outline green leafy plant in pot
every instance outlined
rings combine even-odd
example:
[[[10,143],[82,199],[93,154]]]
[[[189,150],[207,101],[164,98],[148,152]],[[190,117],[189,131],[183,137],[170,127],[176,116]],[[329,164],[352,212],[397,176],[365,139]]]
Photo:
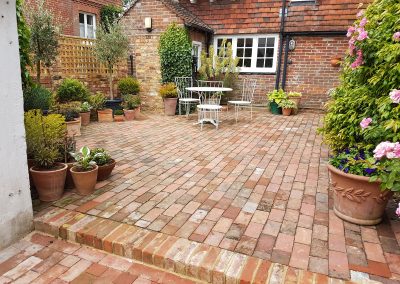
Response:
[[[134,119],[138,112],[140,107],[141,101],[140,97],[137,95],[125,95],[123,98],[123,102],[122,107],[123,105],[124,111],[125,119],[129,121]]]
[[[98,172],[98,167],[95,161],[92,160],[92,156],[89,147],[85,146],[80,149],[79,153],[70,153],[74,158],[76,162],[72,168],[70,169],[73,180],[78,194],[83,195],[88,195],[94,192],[96,184]]]
[[[174,83],[166,83],[168,84],[163,84],[160,89],[159,92],[160,97],[163,99],[164,103],[164,107],[165,115],[171,116],[175,115],[176,110],[177,100],[178,94],[176,86]]]
[[[111,174],[116,164],[116,161],[107,153],[105,149],[101,148],[96,148],[91,150],[91,158],[98,166],[98,172],[97,181],[102,181],[107,179]]]
[[[295,102],[291,100],[287,99],[283,99],[285,100],[280,100],[280,102],[278,104],[279,107],[282,108],[282,114],[285,116],[290,116],[292,112],[292,110],[297,108],[297,106]]]
[[[54,201],[60,199],[63,193],[67,170],[67,164],[57,162],[61,156],[60,149],[62,146],[65,135],[66,129],[64,117],[58,114],[50,114],[44,117],[41,111],[37,110],[32,110],[25,113],[24,117],[25,125],[27,148],[34,160],[35,165],[30,168],[30,172],[36,189],[39,195],[39,199],[43,201]]]
[[[272,114],[282,114],[282,109],[283,108],[279,107],[279,103],[283,100],[287,100],[288,98],[288,97],[284,90],[280,89],[279,90],[275,90],[270,93],[267,94],[267,95],[269,102],[269,106]]]
[[[92,106],[87,102],[83,102],[80,107],[80,111],[81,123],[83,126],[87,126],[90,122],[90,112],[92,108]]]
[[[98,92],[94,95],[90,96],[89,101],[90,105],[92,106],[94,111],[96,112],[98,120],[98,122],[112,122],[113,120],[113,113],[112,109],[108,108],[105,108],[106,103],[107,99],[105,95],[100,92]]]
[[[300,107],[301,97],[302,99],[302,94],[299,92],[290,92],[286,95],[288,95],[288,98],[296,103],[296,108],[292,109],[292,114],[297,114]]]
[[[52,111],[53,112],[63,115],[65,117],[65,121],[67,128],[67,136],[69,137],[80,136],[81,134],[80,130],[81,126],[81,120],[79,115],[81,103],[77,101],[73,101],[75,102],[62,103],[54,105]]]
[[[122,110],[115,110],[114,113],[114,121],[117,122],[123,122],[125,120],[124,115],[124,111]]]

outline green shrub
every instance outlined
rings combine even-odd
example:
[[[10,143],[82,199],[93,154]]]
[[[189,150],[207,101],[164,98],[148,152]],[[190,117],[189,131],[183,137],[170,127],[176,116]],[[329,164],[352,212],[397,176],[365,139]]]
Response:
[[[114,115],[124,115],[124,114],[123,110],[119,109],[118,109],[114,111]]]
[[[35,109],[45,110],[49,110],[51,106],[52,98],[52,94],[50,91],[43,87],[39,85],[35,85],[30,88],[25,89],[23,94],[24,98],[24,110],[27,111]]]
[[[164,84],[160,87],[159,94],[163,99],[166,98],[176,98],[178,95],[177,89],[175,84],[173,83],[166,83],[168,84]]]
[[[130,77],[127,77],[120,80],[119,79],[118,85],[118,89],[121,96],[128,95],[137,95],[140,91],[140,85],[139,81],[134,78]]]
[[[280,90],[274,90],[270,93],[267,94],[267,95],[269,102],[274,102],[278,104],[282,101],[288,99],[288,95],[286,93],[283,89],[278,89]]]
[[[84,113],[85,112],[91,112],[89,111],[93,108],[92,107],[88,102],[83,102],[80,107],[80,112]]]
[[[183,77],[181,76],[190,77],[192,74],[192,45],[186,29],[174,23],[169,25],[166,31],[160,35],[159,51],[161,68],[162,83],[174,82],[175,77]]]
[[[279,107],[287,109],[293,109],[297,108],[297,106],[295,102],[291,100],[287,99],[282,99],[284,100],[281,100],[278,104]]]
[[[112,160],[111,156],[108,154],[104,148],[96,148],[91,150],[91,159],[96,162],[97,165],[102,166],[107,164],[111,162]]]
[[[95,95],[91,95],[88,99],[89,104],[91,105],[93,110],[95,111],[103,109],[105,105],[107,99],[105,95],[104,94],[100,92],[96,92],[96,94]]]
[[[67,78],[68,79],[64,79],[60,86],[58,87],[57,92],[57,100],[62,103],[67,102],[76,101],[80,101],[82,102],[87,100],[89,95],[89,92],[85,85],[81,82],[79,80]]]
[[[102,29],[106,31],[107,32],[109,32],[111,26],[118,20],[119,16],[123,11],[124,10],[120,7],[110,4],[108,5],[102,6],[101,10],[100,11],[100,22]]]
[[[50,114],[46,116],[43,116],[41,111],[37,110],[31,110],[25,113],[24,117],[26,136],[27,149],[28,157],[34,158],[36,166],[48,169],[53,168],[56,161],[63,157],[61,151],[66,131],[66,127],[64,117],[58,114]]]
[[[123,97],[123,101],[124,100],[122,105],[124,109],[131,110],[138,108],[141,104],[141,98],[137,95],[127,95]]]

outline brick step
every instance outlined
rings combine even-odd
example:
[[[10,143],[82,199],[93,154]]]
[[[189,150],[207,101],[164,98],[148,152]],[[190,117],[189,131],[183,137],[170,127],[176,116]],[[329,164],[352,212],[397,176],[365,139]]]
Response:
[[[107,219],[61,208],[50,207],[34,217],[35,229],[62,239],[96,248],[111,253],[132,259],[191,278],[211,283],[316,283],[320,284],[327,283],[356,283],[351,281],[344,281],[331,278],[324,275],[297,269],[280,264],[211,246],[181,238],[175,237]]]

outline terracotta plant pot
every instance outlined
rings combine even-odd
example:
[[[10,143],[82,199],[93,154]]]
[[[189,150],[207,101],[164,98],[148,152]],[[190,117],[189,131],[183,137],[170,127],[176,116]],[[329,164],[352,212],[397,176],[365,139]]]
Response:
[[[340,67],[341,63],[341,59],[342,61],[341,57],[336,57],[332,59],[331,60],[331,66],[334,67]]]
[[[81,121],[76,119],[73,121],[68,121],[66,122],[67,130],[67,135],[68,137],[81,136],[81,130],[80,132],[81,125]]]
[[[61,198],[63,194],[66,176],[67,170],[67,165],[63,163],[56,163],[56,169],[52,170],[43,170],[34,166],[30,168],[30,172],[32,176],[33,181],[39,195],[39,199],[46,202],[55,201]]]
[[[130,121],[134,120],[135,116],[134,117],[135,110],[130,110],[124,109],[125,120]]]
[[[125,120],[124,115],[114,115],[114,121],[117,122],[123,122]]]
[[[113,122],[113,113],[112,109],[102,109],[104,110],[99,110],[97,111],[98,115],[98,122]]]
[[[282,114],[285,116],[290,116],[292,111],[292,109],[290,108],[282,108]]]
[[[74,163],[72,162],[70,163],[66,163],[66,164],[68,167],[66,176],[65,187],[63,188],[68,189],[73,189],[75,187],[70,170],[73,167]]]
[[[177,98],[164,98],[164,109],[165,115],[170,116],[171,116],[175,115],[177,102]]]
[[[108,164],[102,166],[98,166],[98,170],[97,181],[102,181],[107,179],[111,174],[116,164],[116,162],[113,158],[112,161]]]
[[[90,122],[90,112],[81,112],[80,115],[81,119],[81,123],[83,126],[87,126]]]
[[[75,166],[74,166],[70,169],[77,193],[81,195],[89,195],[94,192],[96,184],[98,171],[98,167],[96,164],[95,168],[89,171],[79,171],[77,167]]]
[[[298,114],[298,110],[300,107],[300,105],[301,97],[293,97],[289,96],[288,99],[294,101],[296,104],[297,108],[292,109],[292,114]]]
[[[135,119],[139,119],[140,117],[140,110],[141,112],[140,106],[135,109],[134,110],[134,117]]]
[[[346,221],[360,225],[374,225],[380,223],[389,199],[393,196],[393,192],[389,191],[381,191],[380,186],[380,182],[369,182],[369,178],[345,173],[330,165],[327,166],[331,176],[331,187],[333,191],[334,203],[334,211],[337,216]]]

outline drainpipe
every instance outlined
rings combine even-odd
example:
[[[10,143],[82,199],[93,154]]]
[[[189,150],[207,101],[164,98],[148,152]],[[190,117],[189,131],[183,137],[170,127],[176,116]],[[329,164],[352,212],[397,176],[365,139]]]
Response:
[[[286,83],[287,69],[288,61],[289,45],[290,37],[288,34],[286,37],[285,46],[284,63],[283,69],[282,82],[282,89],[285,90]]]
[[[286,4],[286,0],[282,0],[282,7],[280,28],[279,39],[279,50],[278,61],[277,72],[276,76],[275,89],[278,90],[279,88],[280,77],[281,69],[281,63],[283,47],[283,41],[285,25]]]

